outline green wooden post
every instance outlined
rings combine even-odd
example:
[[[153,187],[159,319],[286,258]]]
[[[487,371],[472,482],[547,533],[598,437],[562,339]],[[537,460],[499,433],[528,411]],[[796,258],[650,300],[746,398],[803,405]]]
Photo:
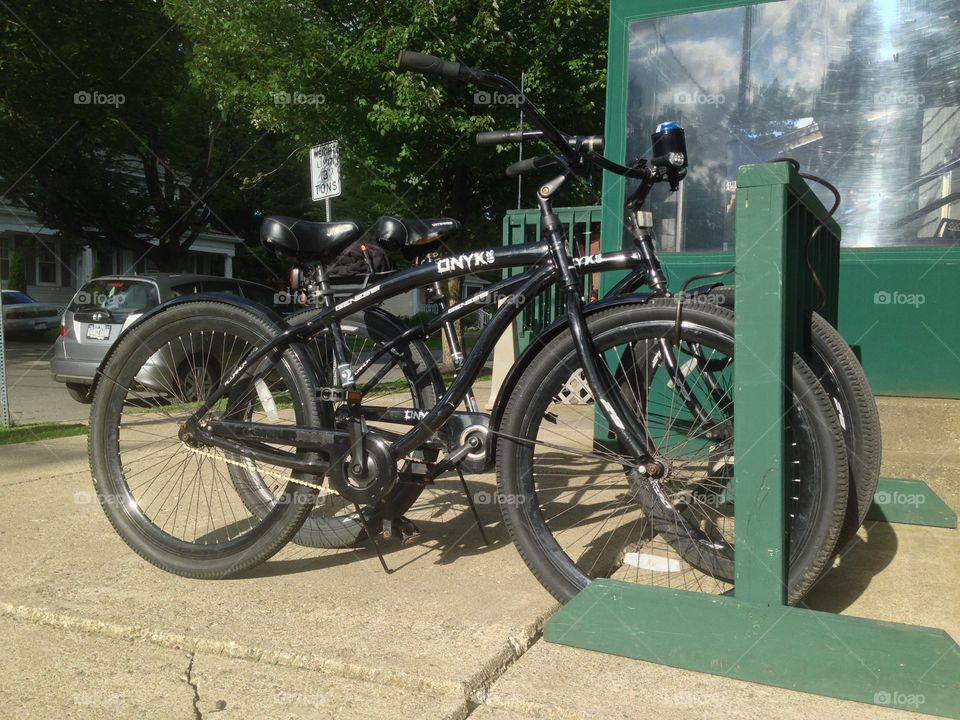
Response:
[[[788,363],[792,357],[785,333],[787,314],[782,278],[788,274],[786,248],[783,242],[786,205],[782,188],[769,185],[738,188],[736,227],[737,236],[757,241],[738,243],[736,255],[737,277],[734,380],[737,411],[734,418],[735,492],[737,499],[735,532],[736,554],[736,592],[738,597],[755,602],[779,605],[785,600],[784,517],[784,432],[785,384],[790,378]],[[770,420],[758,423],[758,417]]]

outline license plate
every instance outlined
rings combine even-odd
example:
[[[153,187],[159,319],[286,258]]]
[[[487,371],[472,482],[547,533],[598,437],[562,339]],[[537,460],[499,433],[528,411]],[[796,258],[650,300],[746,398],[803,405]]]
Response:
[[[86,339],[102,340],[109,339],[112,327],[110,324],[91,324],[87,326],[86,335]]]
[[[42,330],[46,329],[50,326],[48,322],[42,321],[34,321],[34,330]]]

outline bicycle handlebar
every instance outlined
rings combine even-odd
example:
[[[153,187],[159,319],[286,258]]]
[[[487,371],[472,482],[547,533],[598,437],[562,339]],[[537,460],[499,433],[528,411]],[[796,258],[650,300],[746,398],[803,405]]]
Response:
[[[476,135],[476,143],[479,145],[515,143],[543,138],[543,132],[539,130],[523,130],[521,131],[493,131],[481,132]]]
[[[525,173],[532,170],[558,164],[560,162],[556,156],[552,155],[534,157],[515,162],[506,168],[506,176],[511,177]]]
[[[477,133],[476,141],[479,145],[517,143],[527,141],[543,139],[544,133],[539,130],[519,130],[515,131],[490,131]],[[600,135],[586,135],[584,136],[573,136],[567,137],[567,142],[570,147],[576,150],[583,150],[599,152],[603,150],[604,138]]]
[[[585,161],[601,159],[600,166],[614,173],[628,177],[637,177],[635,169],[608,160],[597,154],[602,149],[603,139],[599,136],[570,136],[562,132],[546,118],[536,106],[526,98],[512,82],[500,75],[422,53],[404,50],[399,53],[398,69],[478,84],[515,94],[519,97],[518,107],[538,130],[532,131],[501,131],[477,135],[481,144],[500,142],[516,142],[526,139],[542,139],[548,141],[558,149],[558,155],[541,157],[551,158],[553,162],[564,165],[570,171],[582,171],[585,167]],[[539,164],[527,165],[528,160],[510,166],[508,174],[514,175],[545,165]],[[536,137],[526,133],[537,133]]]

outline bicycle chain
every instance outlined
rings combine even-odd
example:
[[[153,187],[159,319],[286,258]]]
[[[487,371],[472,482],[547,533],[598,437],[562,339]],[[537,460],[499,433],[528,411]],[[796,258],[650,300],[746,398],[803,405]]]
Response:
[[[337,491],[320,484],[313,483],[297,478],[289,476],[257,466],[256,470],[262,475],[266,475],[283,482],[291,481],[318,491],[322,495],[340,495]],[[196,454],[204,456],[214,460],[221,460],[226,463],[249,470],[251,469],[246,462],[227,457],[225,453],[220,454],[194,447],[181,443],[184,448]],[[403,459],[412,462],[422,463],[422,460],[408,456]]]
[[[318,491],[322,495],[340,495],[336,491],[319,484],[309,482],[273,471],[262,468],[258,465],[255,470],[262,475],[266,475],[283,482],[288,482],[292,481]],[[221,460],[229,464],[249,470],[252,469],[243,461],[227,457],[225,453],[220,454],[194,447],[181,443],[183,447],[192,452],[215,460]]]

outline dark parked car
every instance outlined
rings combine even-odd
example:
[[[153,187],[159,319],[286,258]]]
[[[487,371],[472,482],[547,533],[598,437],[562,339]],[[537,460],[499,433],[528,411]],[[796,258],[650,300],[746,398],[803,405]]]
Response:
[[[59,309],[57,305],[38,302],[24,292],[13,290],[2,290],[2,304],[3,308],[2,319],[4,332],[10,334],[42,332],[54,327],[60,322]]]
[[[107,351],[123,330],[136,322],[144,313],[162,303],[180,296],[199,293],[222,293],[249,298],[268,307],[274,307],[276,295],[271,288],[253,282],[221,277],[179,274],[153,274],[147,275],[99,277],[87,282],[76,294],[64,314],[51,365],[51,372],[57,381],[64,382],[71,396],[79,402],[91,402],[90,392],[96,372]],[[189,358],[170,357],[156,358],[154,373],[166,375],[168,369],[187,382],[195,382],[202,388],[219,380],[216,364],[206,364],[203,377],[195,377],[184,369],[191,365]]]

